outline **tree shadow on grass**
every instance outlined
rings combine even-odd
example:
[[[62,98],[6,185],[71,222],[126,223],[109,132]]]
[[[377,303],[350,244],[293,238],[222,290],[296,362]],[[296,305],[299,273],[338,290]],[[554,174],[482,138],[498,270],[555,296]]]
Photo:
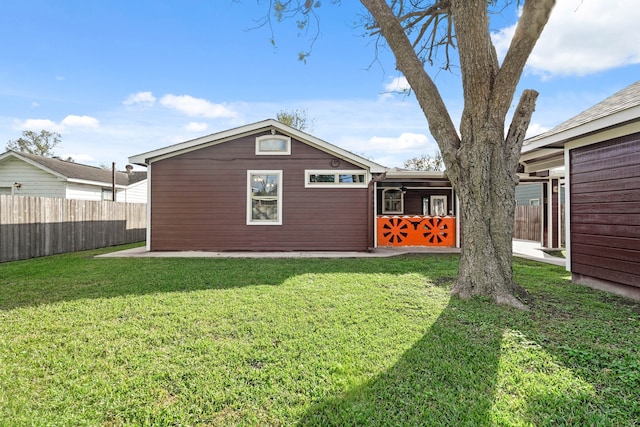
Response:
[[[292,277],[308,274],[340,273],[351,274],[405,274],[413,272],[427,276],[436,275],[455,275],[458,259],[456,255],[432,255],[417,257],[395,257],[393,263],[381,258],[360,259],[356,258],[333,259],[311,258],[304,259],[288,258],[278,259],[240,258],[226,259],[204,258],[114,258],[94,259],[96,255],[114,250],[114,248],[103,249],[10,262],[0,264],[0,311],[84,299],[100,299],[134,295],[148,295],[177,292],[188,292],[256,286],[280,286]]]
[[[466,302],[453,298],[424,336],[411,347],[391,368],[369,381],[337,397],[325,401],[315,406],[301,418],[299,425],[320,426],[420,426],[474,426],[490,424],[489,416],[492,405],[500,357],[501,327],[489,315],[483,314],[481,305],[487,304],[479,301]]]
[[[556,280],[553,287],[534,286],[532,311],[526,312],[497,306],[479,299],[464,301],[454,297],[423,336],[388,369],[365,383],[315,405],[300,418],[299,426],[464,426],[521,425],[551,426],[562,425],[636,425],[640,415],[640,402],[636,399],[640,382],[640,371],[637,356],[639,305],[608,294],[573,285],[568,277],[562,285]],[[594,302],[599,308],[593,312]]]

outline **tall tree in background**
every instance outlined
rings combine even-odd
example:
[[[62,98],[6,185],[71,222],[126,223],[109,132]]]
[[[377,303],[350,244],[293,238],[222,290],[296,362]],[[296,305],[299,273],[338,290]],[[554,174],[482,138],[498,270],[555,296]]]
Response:
[[[522,7],[516,30],[504,60],[499,62],[489,29],[489,16],[493,8],[513,0],[360,0],[371,16],[367,28],[374,36],[382,37],[395,56],[396,66],[406,77],[428,122],[430,131],[440,148],[450,180],[460,199],[460,212],[462,228],[462,250],[458,273],[452,292],[463,298],[479,295],[492,298],[495,302],[522,308],[526,307],[517,297],[520,287],[514,283],[512,267],[512,238],[518,165],[521,147],[534,110],[537,92],[524,90],[512,118],[509,129],[505,132],[506,117],[527,60],[548,21],[555,0],[518,0]],[[459,130],[455,127],[440,92],[424,66],[433,62],[437,52],[444,50],[446,58],[444,68],[448,68],[455,49],[463,88],[464,106]],[[297,22],[308,22],[309,16],[315,16],[319,2],[297,0],[271,1],[275,11],[288,10],[287,16],[301,15]]]
[[[444,168],[444,160],[441,153],[439,151],[432,157],[427,154],[412,158],[404,161],[403,167],[406,169],[420,171],[442,171]]]
[[[281,111],[277,113],[276,118],[279,122],[297,129],[301,131],[312,131],[313,121],[310,122],[307,117],[307,110],[296,109],[289,111]]]
[[[45,130],[41,130],[39,133],[29,130],[23,132],[21,137],[15,140],[8,141],[5,149],[22,152],[48,157],[52,157],[55,155],[53,150],[61,141],[61,135],[56,132],[52,132]]]

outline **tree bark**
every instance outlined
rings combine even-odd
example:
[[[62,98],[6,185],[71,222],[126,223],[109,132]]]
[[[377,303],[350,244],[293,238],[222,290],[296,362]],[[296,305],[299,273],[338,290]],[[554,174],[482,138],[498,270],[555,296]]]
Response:
[[[450,180],[460,199],[460,212],[462,228],[462,250],[458,275],[451,292],[465,298],[477,295],[489,297],[497,303],[522,308],[526,307],[516,296],[519,290],[513,280],[512,261],[512,240],[518,160],[524,137],[534,109],[537,92],[525,91],[515,112],[509,131],[505,137],[505,119],[526,62],[548,19],[555,0],[526,0],[509,50],[501,67],[489,34],[488,0],[450,0],[448,6],[453,22],[459,54],[465,107],[461,119],[459,135],[453,125],[445,105],[436,86],[426,72],[394,11],[385,0],[360,0],[372,16],[395,56],[398,69],[403,72],[412,88],[429,124],[430,130],[441,150]]]

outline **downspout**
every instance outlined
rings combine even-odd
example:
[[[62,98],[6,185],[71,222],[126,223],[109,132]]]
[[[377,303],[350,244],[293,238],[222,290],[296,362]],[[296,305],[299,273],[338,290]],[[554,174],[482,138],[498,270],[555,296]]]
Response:
[[[571,176],[570,169],[571,171],[570,152],[565,143],[564,155],[565,181],[565,230],[564,228],[565,236],[565,257],[566,263],[565,270],[571,272],[572,264],[571,241]]]
[[[151,195],[152,191],[151,190],[152,186],[151,181],[151,162],[147,162],[147,206],[146,213],[147,217],[146,232],[146,251],[151,251],[151,214],[152,200]]]
[[[376,236],[377,228],[377,217],[376,213],[377,203],[377,183],[386,179],[386,172],[385,172],[371,179],[368,185],[368,204],[369,206],[367,218],[368,238],[368,251],[373,252],[377,246]]]

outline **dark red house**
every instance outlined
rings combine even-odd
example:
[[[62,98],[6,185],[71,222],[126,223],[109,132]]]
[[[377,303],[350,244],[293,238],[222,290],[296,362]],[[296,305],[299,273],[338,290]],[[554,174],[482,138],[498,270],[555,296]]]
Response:
[[[266,120],[130,157],[130,162],[148,167],[149,187],[147,249],[151,251],[201,250],[206,251],[368,251],[378,246],[419,245],[456,246],[456,199],[449,183],[442,172],[433,173],[392,171],[378,164],[274,120]]]
[[[528,140],[523,148],[521,160],[526,172],[534,175],[547,174],[550,168],[564,166],[565,173],[564,180],[565,184],[567,268],[571,272],[574,281],[640,299],[640,85],[639,81],[547,132]],[[551,199],[553,190],[548,193]]]

